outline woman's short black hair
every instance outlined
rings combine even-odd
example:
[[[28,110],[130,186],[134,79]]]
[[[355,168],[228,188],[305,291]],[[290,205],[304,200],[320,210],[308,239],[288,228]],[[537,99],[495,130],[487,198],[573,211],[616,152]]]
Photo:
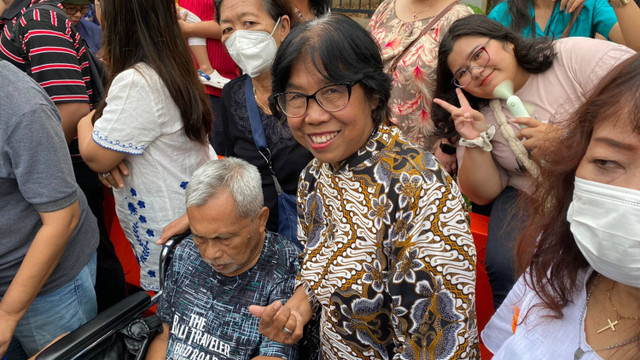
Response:
[[[533,39],[525,39],[518,33],[483,15],[470,15],[454,22],[440,42],[436,72],[437,76],[436,86],[434,97],[444,100],[454,105],[459,105],[455,91],[456,86],[452,84],[453,76],[447,61],[457,40],[463,37],[484,37],[496,40],[505,44],[509,43],[513,45],[516,61],[522,68],[531,73],[542,73],[551,67],[555,54],[552,43],[543,38]],[[442,137],[450,138],[456,134],[454,125],[450,118],[450,114],[440,106],[434,105],[432,109],[432,119],[435,125],[437,134]],[[473,108],[477,109],[480,104],[487,100],[477,98],[465,92],[465,95]]]
[[[285,39],[278,50],[272,69],[272,95],[270,99],[272,110],[277,112],[274,100],[274,95],[285,91],[290,77],[293,64],[304,56],[308,56],[319,73],[330,82],[339,83],[346,83],[359,81],[369,101],[378,101],[378,105],[372,112],[372,119],[376,127],[386,119],[388,114],[387,106],[391,89],[391,77],[384,72],[381,55],[378,47],[369,33],[353,20],[346,16],[332,13],[304,23],[295,28]]]

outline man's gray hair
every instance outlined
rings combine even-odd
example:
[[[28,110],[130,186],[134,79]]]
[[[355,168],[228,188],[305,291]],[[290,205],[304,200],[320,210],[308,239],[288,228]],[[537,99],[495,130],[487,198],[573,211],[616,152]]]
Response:
[[[210,199],[228,190],[236,203],[236,211],[238,216],[245,218],[256,217],[264,205],[261,178],[259,171],[255,166],[239,158],[228,157],[221,159],[213,160],[203,165],[194,172],[186,188],[186,207],[198,206],[203,205]]]

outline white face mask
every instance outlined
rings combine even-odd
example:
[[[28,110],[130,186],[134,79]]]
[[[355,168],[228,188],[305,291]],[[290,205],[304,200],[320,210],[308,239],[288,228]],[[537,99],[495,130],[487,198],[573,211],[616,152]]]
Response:
[[[640,191],[586,180],[576,177],[573,198],[568,210],[567,217],[571,230],[579,248],[589,263],[596,271],[613,280],[629,286],[640,288]]]
[[[244,30],[235,30],[224,43],[231,57],[242,70],[252,78],[269,71],[274,60],[277,50],[277,45],[272,35],[280,24],[281,18],[278,19],[271,34],[264,31]]]

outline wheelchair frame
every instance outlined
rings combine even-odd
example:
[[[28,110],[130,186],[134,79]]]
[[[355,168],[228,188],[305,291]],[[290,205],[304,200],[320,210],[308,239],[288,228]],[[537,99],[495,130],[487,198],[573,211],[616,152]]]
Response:
[[[191,233],[187,232],[172,237],[163,245],[160,256],[160,267],[159,271],[160,289],[153,297],[144,291],[132,294],[101,313],[80,327],[66,335],[48,347],[36,356],[35,360],[65,360],[86,359],[97,355],[111,345],[109,341],[115,333],[126,326],[136,317],[142,314],[157,303],[164,290],[164,281],[176,246]]]

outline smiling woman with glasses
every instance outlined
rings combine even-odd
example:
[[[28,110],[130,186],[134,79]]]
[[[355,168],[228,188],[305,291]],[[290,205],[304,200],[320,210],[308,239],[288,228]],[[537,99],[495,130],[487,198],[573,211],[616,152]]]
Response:
[[[481,47],[474,51],[469,60],[468,66],[463,67],[458,69],[454,74],[453,84],[459,88],[463,88],[469,84],[470,84],[473,79],[473,74],[472,76],[471,70],[482,70],[486,66],[490,59],[490,56],[486,48],[489,43],[492,39],[488,39]]]
[[[459,167],[458,180],[462,190],[474,203],[483,204],[494,202],[490,218],[486,262],[496,308],[500,305],[515,281],[513,254],[513,247],[523,220],[519,218],[515,206],[518,196],[530,194],[533,180],[538,168],[538,152],[563,131],[562,124],[564,119],[583,102],[585,97],[604,75],[634,52],[626,47],[609,42],[575,37],[557,40],[552,43],[542,39],[526,39],[495,21],[483,16],[473,15],[455,22],[441,41],[437,70],[436,97],[432,115],[440,136],[459,139],[457,152]],[[506,104],[506,100],[495,99],[494,90],[505,82],[511,83],[514,92],[524,103],[531,117],[514,118]],[[502,97],[508,96],[509,91],[501,85]]]
[[[298,187],[298,239],[305,247],[295,293],[285,305],[275,303],[267,307],[252,306],[249,311],[261,318],[260,331],[274,341],[293,344],[304,335],[313,338],[315,328],[311,325],[304,326],[312,317],[319,321],[322,359],[359,359],[478,358],[474,303],[475,251],[466,220],[463,200],[455,183],[431,153],[405,139],[398,129],[382,125],[387,117],[392,78],[385,73],[379,50],[370,35],[354,21],[342,15],[331,15],[300,25],[287,36],[277,54],[272,71],[274,110],[284,114],[296,140],[316,157],[302,172]]]

